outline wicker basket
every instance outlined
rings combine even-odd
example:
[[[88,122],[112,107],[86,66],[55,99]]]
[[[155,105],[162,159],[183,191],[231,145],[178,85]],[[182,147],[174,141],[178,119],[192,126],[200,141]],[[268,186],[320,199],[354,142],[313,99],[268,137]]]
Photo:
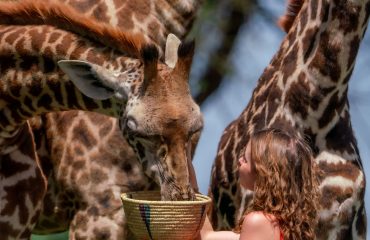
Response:
[[[204,222],[207,210],[207,206],[212,200],[208,197],[200,194],[196,194],[196,201],[160,201],[160,193],[157,191],[143,191],[141,192],[135,192],[125,193],[121,195],[128,226],[130,230],[138,240],[191,240],[197,235]]]

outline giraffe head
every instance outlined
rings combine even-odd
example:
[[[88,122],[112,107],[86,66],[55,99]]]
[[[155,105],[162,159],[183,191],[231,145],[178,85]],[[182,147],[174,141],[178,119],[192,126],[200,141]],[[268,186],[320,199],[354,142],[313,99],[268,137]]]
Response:
[[[123,134],[136,152],[139,159],[143,165],[143,169],[160,184],[163,200],[188,200],[194,198],[194,191],[190,185],[188,165],[203,126],[203,121],[199,106],[193,100],[190,92],[188,79],[194,51],[194,42],[182,43],[172,36],[167,40],[166,53],[166,64],[159,63],[159,53],[157,48],[153,45],[144,46],[141,51],[141,62],[131,69],[122,72],[115,72],[91,63],[78,61],[62,61],[58,63],[62,69],[82,92],[89,97],[98,99],[117,98],[125,107],[119,110],[120,126]]]

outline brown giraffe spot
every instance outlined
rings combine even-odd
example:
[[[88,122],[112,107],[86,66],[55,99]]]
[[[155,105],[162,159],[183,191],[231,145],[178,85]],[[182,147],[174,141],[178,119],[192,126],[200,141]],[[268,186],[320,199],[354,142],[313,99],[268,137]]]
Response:
[[[321,74],[325,76],[329,76],[333,82],[338,82],[340,78],[341,69],[338,60],[338,56],[341,51],[341,43],[335,43],[331,41],[332,37],[327,30],[321,33],[320,37],[320,41],[317,49],[315,53],[315,56],[312,61],[309,65],[309,68],[314,68],[319,70]]]
[[[359,168],[355,164],[347,163],[336,163],[338,164],[333,163],[329,163],[321,161],[319,164],[319,168],[323,171],[324,176],[329,177],[334,176],[332,177],[339,176],[340,176],[355,182],[359,174]]]
[[[11,69],[15,68],[16,64],[16,61],[14,60],[15,56],[0,56],[1,67],[0,72],[1,74],[5,74],[9,69]],[[0,83],[1,89],[5,89],[3,87],[5,83],[5,80],[3,84],[2,81]]]
[[[148,26],[148,28],[149,32],[154,33],[153,37],[156,39],[160,39],[160,32],[157,30],[162,28],[161,27],[159,23],[155,21],[152,21]]]
[[[82,156],[84,155],[84,151],[82,147],[81,149],[81,146],[77,145],[75,147],[74,145],[73,152],[74,150],[74,155],[78,156]]]
[[[90,49],[87,54],[87,58],[86,56],[87,61],[92,62],[98,65],[103,65],[104,61],[104,60],[100,54],[96,54],[98,53],[94,50]]]
[[[99,129],[99,135],[101,138],[108,135],[112,130],[113,126],[112,122],[108,121],[106,121]]]
[[[37,97],[42,93],[43,89],[44,88],[40,85],[42,84],[37,84],[36,80],[35,83],[36,84],[31,85],[28,90],[29,93],[33,96]]]
[[[56,55],[63,56],[65,55],[65,51],[70,47],[70,43],[74,41],[74,38],[72,34],[67,34],[62,37],[62,41],[58,44],[57,44],[55,48],[56,50]]]
[[[311,0],[310,3],[311,20],[315,20],[317,16],[317,10],[319,9],[318,6],[318,0]]]
[[[61,33],[57,32],[52,32],[50,35],[48,43],[53,43],[57,41],[61,36]]]
[[[87,149],[91,149],[93,147],[97,144],[97,141],[91,133],[84,120],[80,120],[78,124],[73,130],[73,138],[78,139]]]
[[[346,34],[357,30],[359,25],[359,19],[358,15],[360,14],[361,10],[361,6],[357,6],[349,1],[348,2],[344,1],[336,1],[333,8],[332,9],[332,16],[333,20],[338,20],[340,25],[339,28],[340,29]]]
[[[113,191],[109,189],[108,189],[103,192],[101,192],[95,195],[96,200],[100,207],[101,206],[103,211],[109,211],[112,206],[112,199],[115,199]],[[120,205],[121,203],[118,201],[116,202]]]
[[[290,86],[286,93],[286,96],[284,105],[285,105],[289,106],[293,114],[300,114],[303,119],[306,119],[308,115],[308,107],[310,104],[311,99],[308,93],[309,93],[310,90],[306,76],[304,72],[301,72],[299,76],[298,77],[298,81],[293,82]]]
[[[359,235],[365,237],[366,233],[366,217],[364,207],[365,209],[364,204],[362,204],[358,212],[360,213],[357,217],[355,225],[356,227],[356,229]]]
[[[326,145],[328,149],[334,149],[334,150],[343,152],[345,151],[349,153],[347,154],[352,154],[354,153],[352,147],[348,144],[352,143],[355,143],[356,141],[353,135],[353,134],[352,130],[348,127],[350,126],[349,117],[349,116],[344,118],[340,118],[336,125],[330,130],[326,136],[325,141],[326,139]]]
[[[126,12],[128,12],[133,13],[136,19],[140,21],[143,21],[147,19],[149,14],[150,14],[151,9],[150,6],[150,2],[146,0],[138,0],[134,1],[127,1],[126,4]],[[137,8],[137,6],[140,6],[140,8]]]
[[[312,91],[311,95],[310,106],[313,110],[317,110],[325,97],[329,94],[333,92],[336,88],[335,86],[326,88],[319,87],[321,88],[316,88]]]
[[[39,58],[35,56],[31,56],[23,55],[20,64],[20,68],[24,71],[35,71],[35,73],[38,69],[38,66]]]
[[[76,95],[75,88],[72,84],[73,83],[68,83],[64,85],[65,87],[65,92],[68,93],[67,96],[66,101],[68,108],[73,109],[78,109],[78,103],[74,100],[77,99],[78,99]],[[84,96],[83,94],[82,96]]]
[[[331,97],[320,119],[319,120],[319,128],[323,128],[327,126],[333,119],[336,115],[338,104],[339,106],[338,91],[336,91]]]
[[[22,122],[23,118],[24,119],[20,114],[19,110],[17,109],[13,110],[15,111],[11,111],[11,117],[12,117],[14,122],[18,123]],[[11,105],[13,106],[11,107],[17,107],[15,106]]]
[[[88,218],[86,215],[82,214],[77,214],[77,216],[75,218],[75,228],[82,229],[80,230],[85,230],[85,231],[87,230]],[[81,238],[76,238],[79,239]]]
[[[45,32],[46,30],[42,28],[38,27],[34,27],[36,28],[30,28],[30,31],[29,29],[28,33],[32,39],[31,44],[32,49],[33,51],[38,52],[41,48],[41,44],[43,44],[45,40],[46,35]],[[47,30],[50,30],[50,28],[47,28]]]
[[[304,55],[304,62],[306,62],[313,52],[313,50],[315,43],[316,35],[317,35],[319,31],[319,27],[315,27],[313,28],[307,29],[302,40],[302,51]]]
[[[290,133],[295,133],[296,131],[296,129],[294,129],[290,122],[286,119],[284,115],[280,115],[279,117],[278,115],[273,123],[272,121],[270,127],[273,128],[284,129],[284,131],[286,131]]]
[[[351,232],[347,226],[346,228],[342,229],[338,232],[336,238],[334,239],[339,240],[345,240],[352,239],[352,235]],[[352,224],[348,222],[346,225],[349,226]]]
[[[46,109],[51,109],[51,104],[53,104],[53,100],[49,94],[43,94],[39,99],[37,103],[38,108],[40,108],[44,107]]]
[[[319,220],[317,226],[316,224],[315,232],[316,236],[320,236],[320,239],[330,239],[329,236],[329,231],[328,233],[327,229],[332,229],[334,227],[332,223],[333,221],[333,217],[329,218],[331,219]]]
[[[57,114],[51,115],[49,113],[49,116],[53,116],[56,117],[55,122],[53,125],[57,131],[57,135],[61,136],[62,138],[66,138],[66,134],[67,134],[65,130],[67,126],[66,127],[66,123],[69,123],[69,119],[71,119],[75,118],[78,114],[78,112],[76,111],[67,111],[69,112],[64,112],[66,113],[55,115]],[[53,146],[53,151],[60,152],[61,152],[60,147],[61,146],[57,144]],[[57,84],[53,85],[51,85],[57,87]],[[51,87],[52,90],[55,87]]]
[[[99,109],[99,105],[93,101],[88,97],[84,95],[81,95],[82,102],[83,102],[87,109],[92,110]],[[104,100],[100,103],[102,103],[102,107],[106,109],[110,108],[111,106],[110,100]]]
[[[81,160],[79,161],[74,161],[72,165],[72,168],[77,170],[81,170],[85,167],[86,163],[85,160]]]
[[[131,163],[127,162],[123,162],[123,166],[122,164],[121,168],[125,174],[130,174],[133,170],[133,165],[132,167]]]
[[[6,42],[10,44],[13,44],[17,39],[18,41],[19,36],[23,35],[24,33],[24,29],[20,28],[16,30],[11,32],[10,35],[9,33],[5,39],[5,43]]]
[[[287,81],[287,80],[293,73],[296,69],[297,65],[296,63],[297,59],[298,48],[298,43],[295,43],[291,50],[290,51],[282,60],[281,71],[283,74],[283,84],[285,85]]]
[[[333,203],[337,202],[340,204],[344,202],[348,198],[352,197],[353,193],[353,189],[351,188],[345,188],[343,191],[343,188],[334,186],[324,186],[322,190],[320,202],[322,207],[328,209],[330,209]]]
[[[40,182],[41,176],[37,170],[36,172],[36,177],[31,177],[25,180],[19,181],[15,184],[9,187],[4,187],[6,195],[6,203],[3,209],[0,214],[3,215],[12,215],[17,209],[19,217],[20,224],[24,224],[28,221],[29,210],[27,205],[26,207],[26,202],[17,201],[17,199],[30,199],[33,205],[35,206],[41,197],[43,193],[38,189],[33,186],[40,186]],[[16,202],[19,204],[12,204]]]
[[[106,227],[104,228],[96,228],[93,230],[94,234],[94,239],[99,240],[109,240],[111,237],[110,229]]]
[[[293,45],[293,43],[297,38],[297,28],[292,28],[288,31],[290,31],[287,36],[288,45],[291,46]]]
[[[54,54],[53,51],[50,46],[48,46],[44,48],[43,53],[42,51],[43,56],[50,58],[52,58],[53,54]]]
[[[91,182],[97,184],[99,184],[103,182],[108,180],[108,175],[101,170],[103,169],[97,168],[93,168],[95,169],[91,169]]]
[[[81,174],[77,181],[78,183],[82,185],[86,185],[90,183],[90,175],[86,172],[85,172]]]
[[[18,173],[26,171],[30,167],[28,164],[24,163],[17,162],[13,160],[11,156],[7,155],[2,155],[0,159],[1,161],[1,173],[3,177],[7,178],[12,176]]]
[[[308,11],[302,11],[301,9],[300,14],[299,23],[301,28],[299,34],[300,35],[302,35],[305,30],[306,30],[306,26],[308,21]],[[297,28],[298,27],[294,28],[297,29]]]
[[[56,67],[55,63],[54,62],[51,58],[47,57],[43,57],[43,69],[45,70],[43,70],[45,74],[47,74],[55,71]]]
[[[82,0],[80,1],[72,1],[67,4],[69,4],[74,8],[79,11],[79,12],[84,13],[88,12],[92,7],[97,5],[98,4],[100,0]]]
[[[48,89],[49,87],[50,91],[54,93],[54,99],[59,103],[63,103],[63,98],[62,94],[61,87],[60,83],[56,82],[51,82],[48,85]]]
[[[344,78],[343,83],[344,84],[348,84],[348,83],[350,79],[354,68],[353,68],[346,74],[348,75]],[[347,85],[347,89],[348,91],[348,87]]]
[[[25,37],[20,37],[22,38],[19,38],[15,46],[15,47],[19,53],[27,53],[28,51],[25,47],[25,41],[26,41]]]
[[[88,215],[93,216],[98,216],[100,215],[99,210],[97,207],[93,206],[87,209],[87,211]]]
[[[26,228],[21,234],[20,236],[20,240],[22,238],[27,238],[31,235],[31,231],[32,232],[30,228]]]
[[[321,23],[324,23],[328,21],[329,20],[329,16],[330,6],[326,1],[321,1],[322,6],[321,9],[319,8],[315,9],[317,10],[312,10],[315,11],[320,10],[320,17],[319,18],[321,19]]]
[[[93,16],[97,19],[104,22],[109,22],[109,18],[107,14],[108,10],[104,2],[102,4],[102,2],[98,4],[93,12]]]
[[[79,59],[84,52],[87,50],[82,47],[78,47],[81,46],[87,45],[86,44],[86,42],[79,39],[78,41],[77,39],[76,45],[74,49],[71,54],[71,59]]]
[[[349,49],[349,54],[347,66],[347,70],[349,70],[352,66],[355,61],[355,59],[357,55],[360,44],[360,40],[361,40],[358,36],[354,36],[349,45],[350,51]],[[344,83],[347,83],[349,79],[349,76],[351,76],[352,70],[347,77],[348,77],[348,80]]]
[[[260,107],[260,112],[259,112],[254,115],[253,115],[251,120],[254,127],[257,130],[263,129],[265,127],[265,123],[267,108],[266,104],[264,104],[263,107]]]

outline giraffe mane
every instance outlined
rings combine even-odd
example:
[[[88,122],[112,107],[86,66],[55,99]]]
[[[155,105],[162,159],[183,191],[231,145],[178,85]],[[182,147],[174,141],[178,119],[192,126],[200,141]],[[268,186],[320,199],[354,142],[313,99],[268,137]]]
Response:
[[[60,3],[52,0],[47,2],[40,0],[21,0],[23,1],[11,2],[0,2],[0,24],[17,25],[49,25],[78,34],[114,48],[122,52],[138,58],[140,57],[140,49],[145,43],[144,37],[140,34],[135,34],[128,31],[123,31],[117,28],[85,16],[66,4]]]
[[[285,14],[281,17],[279,18],[278,22],[278,26],[283,29],[286,33],[288,33],[294,22],[298,14],[299,13],[304,2],[304,0],[289,0]]]

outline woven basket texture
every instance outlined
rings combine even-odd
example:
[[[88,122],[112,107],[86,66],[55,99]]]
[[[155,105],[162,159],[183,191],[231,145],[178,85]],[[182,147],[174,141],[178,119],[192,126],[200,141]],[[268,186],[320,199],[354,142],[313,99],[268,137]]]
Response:
[[[199,231],[203,224],[206,216],[207,208],[211,201],[209,197],[200,194],[196,194],[196,201],[160,201],[160,195],[159,191],[143,191],[141,192],[137,192],[125,193],[121,195],[126,218],[129,229],[135,235],[137,240],[192,240]]]

